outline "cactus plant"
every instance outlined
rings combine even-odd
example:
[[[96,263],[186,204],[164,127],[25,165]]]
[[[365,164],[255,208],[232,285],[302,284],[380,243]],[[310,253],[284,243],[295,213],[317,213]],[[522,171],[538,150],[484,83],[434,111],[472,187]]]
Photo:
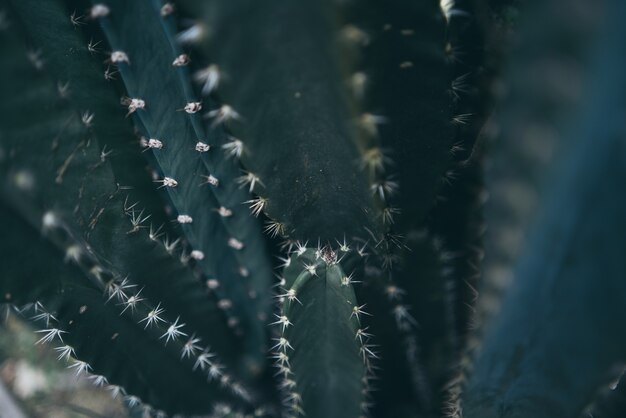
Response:
[[[625,413],[618,380],[626,357],[626,340],[619,331],[625,312],[623,219],[624,141],[624,6],[618,0],[545,1],[520,7],[512,1],[190,0],[1,0],[0,9],[1,88],[0,113],[0,293],[2,301],[35,326],[39,344],[49,344],[71,368],[124,399],[132,416],[389,417],[570,417],[585,411],[608,417]],[[598,391],[612,382],[613,393]],[[515,43],[506,35],[515,26]]]

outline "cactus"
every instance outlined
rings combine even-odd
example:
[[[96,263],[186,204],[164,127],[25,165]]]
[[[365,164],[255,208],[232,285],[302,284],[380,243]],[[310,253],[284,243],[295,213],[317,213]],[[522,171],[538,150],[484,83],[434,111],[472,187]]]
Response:
[[[569,417],[586,412],[608,417],[624,414],[621,378],[626,347],[618,327],[624,318],[623,211],[626,207],[620,188],[625,176],[623,117],[624,103],[623,5],[616,0],[580,1],[575,8],[563,0],[551,0],[520,7],[513,2],[373,0],[356,1],[148,0],[1,0],[0,135],[0,298],[14,313],[34,326],[38,344],[51,346],[67,366],[124,399],[130,416],[309,417]],[[509,45],[508,31],[520,42]]]

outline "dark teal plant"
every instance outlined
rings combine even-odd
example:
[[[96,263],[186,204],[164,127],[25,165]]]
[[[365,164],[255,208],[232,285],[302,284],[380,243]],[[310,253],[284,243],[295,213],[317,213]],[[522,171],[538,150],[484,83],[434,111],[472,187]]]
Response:
[[[617,0],[546,1],[521,7],[512,1],[326,0],[179,0],[176,4],[155,0],[1,0],[0,5],[0,89],[0,298],[36,326],[41,343],[50,343],[67,365],[124,398],[131,414],[150,416],[383,417],[574,417],[584,412],[605,418],[626,413],[619,379],[626,359],[626,341],[620,325],[626,322],[625,250],[626,102],[625,6]]]

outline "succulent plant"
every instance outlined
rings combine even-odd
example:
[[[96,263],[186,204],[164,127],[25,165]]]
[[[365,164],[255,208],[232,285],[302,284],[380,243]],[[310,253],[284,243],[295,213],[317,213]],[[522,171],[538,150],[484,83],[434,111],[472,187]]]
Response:
[[[37,326],[38,344],[51,344],[62,362],[124,399],[132,416],[389,417],[572,417],[583,412],[603,417],[622,416],[626,410],[619,381],[626,358],[626,339],[620,329],[626,318],[624,183],[626,178],[624,4],[616,0],[551,0],[520,6],[514,1],[304,0],[100,0],[1,0],[0,5],[0,89],[0,295],[4,303]]]

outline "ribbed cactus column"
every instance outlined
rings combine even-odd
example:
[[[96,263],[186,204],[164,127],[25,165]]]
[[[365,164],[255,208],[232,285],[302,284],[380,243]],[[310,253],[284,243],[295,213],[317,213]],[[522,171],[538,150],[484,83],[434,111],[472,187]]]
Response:
[[[330,247],[313,250],[305,250],[294,253],[284,271],[279,295],[281,306],[275,325],[279,330],[274,355],[282,381],[285,402],[293,416],[334,417],[357,417],[367,412],[368,380],[374,354],[368,342],[370,336],[361,321],[366,314],[363,306],[358,305],[350,277],[343,269],[336,253]]]
[[[500,251],[492,251],[487,278],[513,281],[494,320],[485,326],[486,337],[478,353],[464,398],[464,417],[576,417],[593,398],[598,389],[615,381],[622,373],[626,350],[626,337],[619,330],[626,316],[626,266],[623,255],[626,200],[621,192],[626,174],[625,126],[621,115],[626,108],[624,71],[626,66],[622,19],[626,12],[625,3],[616,1],[597,3],[587,2],[578,9],[563,10],[564,2],[537,5],[525,31],[515,68],[511,72],[511,87],[518,99],[500,115],[507,122],[494,152],[500,162],[515,161],[515,165],[496,164],[487,180],[496,186],[492,206],[494,232],[488,235],[490,247],[500,246]],[[566,69],[572,77],[566,89],[562,81],[548,76],[555,68]],[[493,295],[486,293],[487,298],[479,302],[480,313],[494,312]],[[558,9],[562,19],[556,25],[543,25],[539,19],[545,19]],[[557,155],[550,152],[558,152],[558,163],[544,164]],[[520,138],[519,126],[524,126],[526,138]],[[541,38],[541,49],[531,41]],[[532,93],[524,91],[530,85],[536,86]],[[509,222],[501,215],[509,213]],[[583,39],[571,35],[586,35]]]

